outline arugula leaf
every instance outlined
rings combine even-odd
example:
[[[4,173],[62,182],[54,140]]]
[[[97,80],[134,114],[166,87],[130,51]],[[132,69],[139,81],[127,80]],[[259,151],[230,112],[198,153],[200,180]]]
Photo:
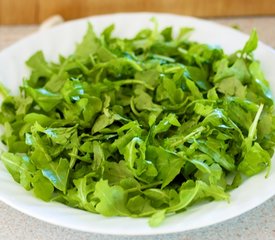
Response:
[[[99,41],[96,35],[93,30],[93,26],[90,24],[88,24],[88,28],[86,33],[81,43],[77,44],[76,48],[75,53],[74,53],[77,58],[86,58],[95,53],[100,45],[99,46]]]
[[[47,90],[43,88],[36,89],[26,86],[26,91],[34,100],[45,112],[49,112],[50,111],[60,103],[62,99],[62,96],[59,94],[50,92]]]
[[[42,172],[43,176],[47,178],[56,188],[65,193],[66,192],[68,179],[69,173],[69,163],[67,159],[61,158],[58,163],[56,162],[52,162],[45,166],[42,170]]]
[[[9,91],[6,89],[2,83],[0,83],[0,95],[4,97],[5,98],[9,96]]]
[[[118,186],[112,186],[111,188],[106,180],[100,180],[100,181],[96,183],[94,195],[99,199],[99,203],[97,203],[96,207],[96,211],[104,215],[105,216],[113,216],[117,215],[121,216],[125,216],[129,215],[129,213],[126,207],[127,196],[125,191],[124,191],[122,187]]]
[[[43,176],[41,171],[37,171],[34,176],[32,183],[33,187],[33,191],[36,197],[37,197],[45,201],[50,201],[52,197],[53,191],[54,193],[54,188],[50,181],[46,178]]]
[[[152,227],[156,227],[158,226],[164,221],[165,217],[166,210],[164,209],[165,210],[160,210],[153,214],[151,218],[149,220],[149,225]]]
[[[241,83],[238,79],[234,78],[225,78],[218,84],[218,88],[217,90],[222,93],[226,95],[227,96],[235,96],[241,98],[245,98],[246,94],[246,87],[241,84]]]
[[[91,183],[88,179],[88,176],[85,176],[85,177],[77,179],[76,178],[73,182],[75,187],[68,190],[67,194],[64,197],[67,202],[68,205],[89,211],[90,212],[96,213],[95,207],[94,206],[96,202],[89,199],[89,194],[93,193],[95,189],[95,184],[92,180]]]
[[[260,63],[257,61],[253,61],[249,66],[249,70],[255,81],[252,82],[251,87],[256,94],[262,96],[266,99],[266,104],[271,105],[273,105],[272,94],[267,81],[265,78],[263,73],[260,67]],[[254,96],[253,98],[255,98]]]
[[[30,190],[31,188],[32,179],[36,169],[34,165],[32,164],[27,156],[21,156],[13,154],[8,152],[4,152],[1,156],[1,160],[2,160],[5,166],[13,177],[15,181],[19,182],[26,190]]]
[[[271,90],[258,61],[254,59],[252,52],[256,49],[258,41],[257,32],[253,30],[250,37],[243,48],[227,56],[220,47],[189,41],[188,37],[193,29],[186,27],[179,29],[178,37],[174,37],[172,26],[159,31],[157,21],[152,18],[153,28],[142,29],[134,37],[126,39],[113,36],[114,24],[110,25],[98,36],[94,31],[93,26],[89,23],[83,39],[69,56],[60,56],[57,62],[49,62],[41,51],[36,52],[26,63],[31,71],[29,78],[25,79],[18,96],[11,96],[8,90],[0,84],[1,103],[0,122],[4,131],[0,140],[9,149],[1,154],[0,158],[13,178],[27,190],[32,190],[35,196],[46,201],[58,201],[69,206],[108,216],[149,217],[149,226],[154,227],[159,226],[169,215],[186,210],[195,203],[208,201],[229,201],[229,191],[240,186],[245,179],[265,170],[269,171],[275,144],[275,118]]]
[[[216,75],[215,75],[213,80],[214,82],[218,82],[222,80],[227,78],[236,79],[240,81],[241,83],[245,83],[249,81],[250,77],[250,72],[249,74],[248,67],[244,59],[238,59],[238,57],[231,67],[227,66],[230,64],[229,59],[225,58],[223,58],[223,59],[217,62],[216,63],[214,66],[216,69]]]
[[[169,184],[179,173],[181,169],[181,168],[185,162],[185,160],[177,156],[177,155],[162,148],[159,148],[151,146],[148,150],[148,159],[150,159],[156,166],[159,173],[158,177],[160,181],[161,179],[162,181],[162,188],[163,188]]]
[[[248,151],[245,156],[241,163],[239,164],[238,169],[238,170],[247,175],[250,176],[254,175],[260,172],[270,166],[270,157],[268,153],[263,149],[261,147],[258,143],[255,143]]]
[[[242,50],[242,54],[249,54],[254,51],[257,47],[258,43],[258,35],[256,30],[254,28],[251,33],[250,37],[246,43],[245,44],[245,45]]]
[[[48,63],[45,59],[44,55],[42,51],[39,51],[34,54],[34,55],[30,57],[28,61],[26,61],[26,65],[30,67],[33,70],[30,78],[28,82],[29,82],[31,86],[35,86],[35,85],[39,84],[39,80],[40,80],[44,78],[48,78],[52,76],[53,72],[52,68],[50,67]]]
[[[127,166],[125,161],[120,161],[119,163],[106,161],[105,164],[103,176],[103,178],[108,180],[108,183],[112,185],[117,184],[118,184],[123,180],[127,178],[131,178],[133,177],[133,173],[131,171]]]
[[[198,146],[199,150],[210,156],[212,159],[226,169],[230,171],[234,170],[235,169],[234,160],[229,156],[225,153],[215,149],[210,145],[207,144],[207,142],[200,140],[198,142]]]
[[[169,212],[173,212],[178,211],[183,209],[191,203],[196,197],[201,189],[201,182],[197,181],[199,182],[196,182],[195,186],[190,187],[186,188],[184,187],[180,190],[179,195],[179,201],[178,203],[171,206],[167,209]]]

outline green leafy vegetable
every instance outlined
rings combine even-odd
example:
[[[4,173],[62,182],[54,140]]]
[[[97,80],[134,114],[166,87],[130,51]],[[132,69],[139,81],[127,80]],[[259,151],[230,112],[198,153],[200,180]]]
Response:
[[[150,226],[159,226],[168,215],[183,211],[200,200],[229,200],[229,190],[236,188],[243,182],[244,175],[251,176],[270,169],[275,141],[275,122],[272,97],[268,82],[265,78],[258,61],[254,60],[253,53],[259,40],[254,29],[244,48],[228,56],[220,48],[187,40],[192,28],[182,28],[177,37],[173,39],[173,30],[170,26],[158,32],[157,22],[153,20],[154,28],[141,30],[134,38],[124,39],[112,36],[115,25],[110,25],[98,37],[94,32],[91,23],[81,43],[77,44],[75,52],[67,57],[60,56],[58,63],[48,62],[41,51],[34,54],[26,63],[31,70],[30,78],[25,80],[19,96],[11,96],[4,86],[0,85],[0,93],[3,97],[0,115],[0,123],[5,127],[1,140],[8,148],[8,152],[1,153],[1,159],[15,181],[19,182],[25,189],[33,191],[34,195],[46,201],[56,200],[73,207],[108,216],[151,217],[149,221]]]
[[[253,31],[251,33],[249,40],[248,40],[243,48],[242,53],[245,54],[243,53],[249,54],[254,51],[257,47],[258,43],[258,35],[255,29],[253,29]]]

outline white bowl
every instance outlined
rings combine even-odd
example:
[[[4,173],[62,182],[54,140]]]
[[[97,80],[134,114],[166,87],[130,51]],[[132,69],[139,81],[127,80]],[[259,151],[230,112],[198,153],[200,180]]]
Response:
[[[0,161],[0,200],[20,211],[37,218],[54,224],[82,231],[107,234],[128,235],[145,235],[178,232],[202,227],[223,221],[239,215],[259,205],[275,194],[275,166],[271,169],[269,177],[265,179],[265,172],[248,179],[237,189],[231,192],[231,202],[213,202],[190,208],[185,212],[168,217],[160,227],[154,228],[149,227],[146,218],[135,219],[124,217],[112,217],[108,218],[80,210],[71,208],[56,202],[44,202],[34,197],[31,192],[26,191],[14,181]],[[168,14],[146,13],[133,13],[129,14],[116,14],[99,16],[68,22],[48,30],[36,33],[18,42],[0,53],[0,81],[14,93],[18,93],[18,87],[22,82],[23,77],[29,75],[24,63],[32,53],[42,49],[47,59],[56,60],[59,54],[67,55],[73,52],[76,42],[81,40],[87,26],[87,22],[92,22],[97,33],[113,22],[116,26],[115,34],[124,37],[131,37],[141,29],[152,25],[150,19],[155,16],[161,29],[166,26],[173,26],[175,31],[184,26],[196,28],[190,39],[202,42],[220,45],[228,54],[242,47],[248,38],[248,36],[236,30],[207,21],[186,17]],[[260,60],[266,77],[270,82],[272,92],[275,92],[275,52],[269,47],[260,43],[255,53],[255,57]]]

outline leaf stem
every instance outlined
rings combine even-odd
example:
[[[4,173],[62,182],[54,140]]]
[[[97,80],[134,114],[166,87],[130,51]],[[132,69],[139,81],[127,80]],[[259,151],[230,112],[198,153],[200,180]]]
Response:
[[[1,82],[0,84],[0,95],[1,95],[5,98],[9,96],[9,92],[6,88]]]
[[[137,187],[131,188],[126,190],[125,192],[129,193],[142,190],[147,189],[153,187],[155,187],[162,184],[162,181],[158,181],[158,182],[151,183],[146,185],[140,186],[142,187]]]
[[[206,129],[204,126],[201,126],[199,127],[189,134],[185,136],[182,137],[182,138],[175,142],[170,145],[172,147],[178,146],[178,145],[183,143],[190,138],[198,134],[199,132],[199,134]]]
[[[154,88],[148,84],[141,80],[133,79],[128,79],[124,80],[121,80],[113,82],[115,83],[115,85],[123,86],[122,85],[136,84],[140,84],[147,88],[148,89],[152,91],[154,90]]]
[[[253,140],[254,136],[255,135],[258,122],[259,119],[263,109],[264,105],[262,103],[259,107],[255,117],[252,124],[249,129],[249,132],[248,137],[252,139],[250,140]]]

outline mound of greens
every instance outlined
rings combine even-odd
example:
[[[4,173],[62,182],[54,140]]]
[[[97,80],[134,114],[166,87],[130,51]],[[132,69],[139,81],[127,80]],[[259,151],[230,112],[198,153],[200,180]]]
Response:
[[[0,121],[5,130],[1,140],[8,147],[8,151],[1,154],[2,161],[15,180],[28,190],[32,190],[35,196],[46,201],[59,201],[67,205],[107,216],[151,217],[148,223],[152,226],[158,226],[168,214],[184,211],[189,206],[202,200],[230,200],[228,191],[239,186],[245,178],[270,169],[275,137],[275,125],[271,92],[258,61],[254,60],[252,52],[256,49],[258,40],[256,31],[252,31],[250,38],[242,49],[230,55],[226,55],[221,48],[187,40],[191,28],[182,28],[177,37],[173,38],[172,27],[168,27],[159,32],[156,23],[154,28],[142,30],[129,40],[111,36],[115,25],[108,26],[98,37],[90,24],[81,43],[77,44],[75,52],[68,57],[60,56],[58,63],[48,62],[40,51],[31,56],[26,63],[31,70],[29,79],[25,80],[18,96],[12,96],[1,86],[0,91],[4,97],[1,108]]]

